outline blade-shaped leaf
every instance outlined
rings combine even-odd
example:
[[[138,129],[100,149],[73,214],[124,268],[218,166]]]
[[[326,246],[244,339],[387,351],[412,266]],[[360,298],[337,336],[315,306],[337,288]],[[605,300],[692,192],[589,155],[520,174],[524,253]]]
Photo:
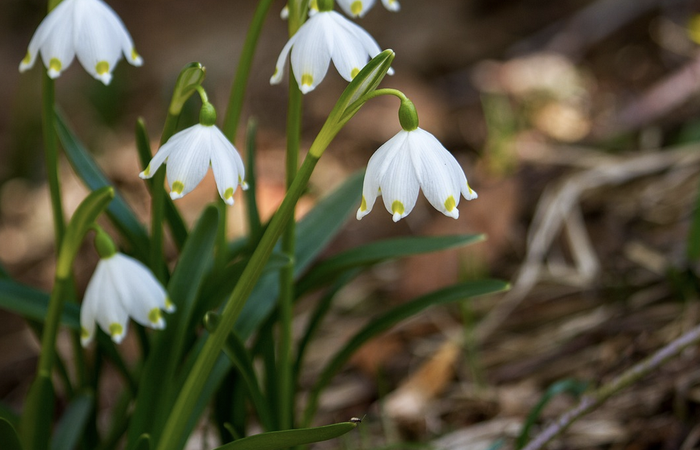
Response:
[[[2,443],[2,449],[5,450],[23,450],[23,449],[16,431],[10,422],[3,418],[0,418],[0,443]]]
[[[68,159],[79,178],[84,182],[87,187],[93,191],[103,187],[112,185],[89,153],[70,128],[62,114],[56,111],[56,131],[63,146]],[[115,192],[115,197],[107,209],[107,214],[115,226],[131,246],[131,250],[137,258],[144,262],[148,261],[149,238],[143,225],[139,222],[131,209],[121,196]]]
[[[76,446],[84,430],[86,424],[90,417],[93,407],[93,396],[89,394],[79,394],[71,401],[57,425],[52,442],[51,450],[73,450]]]
[[[407,303],[398,306],[392,309],[371,321],[350,339],[326,366],[319,377],[310,394],[303,423],[310,423],[316,410],[318,400],[321,392],[330,382],[333,377],[362,345],[374,337],[402,321],[413,316],[427,308],[434,305],[463,300],[473,297],[502,291],[508,288],[508,283],[496,280],[479,280],[460,283],[420,297]]]
[[[48,309],[49,295],[43,292],[8,279],[0,279],[0,308],[13,312],[27,319],[39,322],[44,322]],[[69,302],[64,305],[63,313],[61,319],[61,324],[75,330],[80,330],[79,319],[79,307],[75,303]]]
[[[50,433],[36,432],[36,430],[47,430],[51,429],[54,409],[54,391],[51,379],[49,373],[39,373],[31,386],[25,404],[25,408],[21,420],[19,430],[23,446],[27,450],[43,450],[48,448]]]
[[[215,450],[280,450],[327,440],[333,439],[343,435],[356,428],[357,424],[353,422],[342,422],[334,424],[318,427],[279,431],[258,434],[234,441],[230,443],[216,448]]]
[[[343,271],[358,267],[371,265],[387,260],[424,253],[434,252],[471,244],[484,240],[484,235],[458,235],[456,236],[442,236],[408,237],[389,239],[360,246],[339,254],[321,262],[299,281],[297,291],[300,294],[324,284],[331,282]]]

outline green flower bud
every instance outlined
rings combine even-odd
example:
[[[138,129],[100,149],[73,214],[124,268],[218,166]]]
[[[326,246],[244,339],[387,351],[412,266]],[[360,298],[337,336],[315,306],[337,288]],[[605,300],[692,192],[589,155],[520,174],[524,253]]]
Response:
[[[212,104],[208,102],[204,102],[201,108],[200,113],[200,124],[207,126],[211,126],[215,125],[216,121],[216,112]]]
[[[116,253],[116,247],[114,243],[107,233],[101,228],[97,227],[94,242],[95,246],[100,257],[102,259],[110,258],[112,256]]]
[[[408,131],[412,131],[418,129],[419,121],[416,109],[413,103],[410,100],[406,99],[401,101],[401,104],[399,110],[399,120],[403,130]]]

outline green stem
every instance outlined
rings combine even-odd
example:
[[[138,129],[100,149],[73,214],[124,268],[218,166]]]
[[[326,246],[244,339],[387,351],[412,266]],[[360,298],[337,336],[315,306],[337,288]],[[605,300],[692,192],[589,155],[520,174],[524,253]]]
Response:
[[[226,112],[222,131],[229,140],[235,145],[235,140],[245,97],[245,93],[257,44],[264,22],[273,0],[261,0],[256,9],[249,29],[246,38],[238,64],[232,87]]]
[[[58,248],[61,244],[62,238],[65,232],[65,222],[62,204],[58,162],[58,142],[55,130],[54,113],[55,92],[54,87],[54,81],[44,74],[42,79],[43,83],[43,95],[42,124],[44,139],[44,143],[47,175],[49,186],[52,209],[55,241]]]
[[[292,216],[283,234],[281,244],[282,252],[288,256],[291,262],[280,270],[280,293],[279,300],[280,322],[280,331],[278,353],[278,369],[280,398],[278,399],[279,423],[282,430],[292,428],[293,406],[294,398],[292,348],[292,327],[293,317],[294,283],[295,228],[296,222]],[[301,132],[301,119],[303,103],[302,95],[293,76],[290,76],[289,85],[289,100],[287,122],[286,182],[287,190],[291,187],[297,172]]]
[[[165,426],[156,450],[170,450],[178,448],[183,438],[182,434],[186,429],[186,425],[206,383],[208,376],[217,360],[226,341],[228,334],[235,324],[246,301],[255,286],[276,243],[293,214],[296,203],[304,191],[318,158],[308,154],[283,202],[273,218],[234,289],[221,315],[221,322],[215,331],[209,336],[197,358],[178,397]],[[319,149],[318,153],[322,153],[324,149]]]

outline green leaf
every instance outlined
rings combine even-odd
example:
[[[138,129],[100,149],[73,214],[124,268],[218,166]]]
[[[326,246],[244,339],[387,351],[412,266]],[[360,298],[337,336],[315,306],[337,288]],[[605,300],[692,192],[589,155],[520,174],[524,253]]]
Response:
[[[49,373],[39,373],[35,379],[31,386],[25,402],[25,407],[20,424],[20,433],[22,440],[23,446],[25,450],[45,450],[49,448],[49,444],[50,432],[36,432],[40,430],[46,431],[51,429],[54,409],[54,391]]]
[[[248,223],[251,240],[259,240],[263,231],[257,203],[256,190],[257,185],[256,180],[256,148],[257,122],[253,119],[249,119],[246,136],[246,180],[248,187],[245,193]]]
[[[8,279],[0,279],[0,308],[13,312],[27,319],[43,323],[47,315],[49,300],[49,295],[33,288]],[[64,304],[63,313],[61,319],[61,324],[74,330],[80,330],[79,319],[79,307],[74,303]]]
[[[12,408],[4,402],[0,402],[0,418],[4,419],[14,426],[19,422],[19,418],[18,414],[14,412]]]
[[[295,253],[296,262],[295,273],[297,277],[304,272],[342,228],[349,216],[359,203],[362,183],[362,172],[358,172],[349,177],[337,190],[319,201],[317,205],[298,222],[296,229],[297,239]],[[279,290],[278,274],[269,273],[262,276],[244,307],[236,326],[236,331],[243,340],[250,337],[275,306]]]
[[[88,421],[93,408],[93,395],[84,393],[78,395],[71,401],[57,425],[52,442],[51,450],[72,450],[76,447]]]
[[[2,264],[0,264],[0,279],[4,279],[9,278],[11,277]]]
[[[527,443],[529,436],[529,431],[536,422],[545,406],[556,396],[563,393],[568,393],[578,398],[588,388],[588,383],[572,379],[565,379],[552,384],[542,396],[536,405],[531,410],[516,441],[515,449],[518,450],[524,447]]]
[[[0,418],[0,443],[2,443],[2,449],[5,450],[23,450],[23,449],[16,431],[11,423],[4,418]]]
[[[439,251],[483,241],[485,235],[457,235],[449,236],[410,237],[390,239],[364,245],[344,252],[320,262],[305,276],[299,281],[297,290],[299,294],[333,281],[340,273],[353,268],[372,265],[386,260],[419,254]]]
[[[169,115],[178,116],[188,98],[194,93],[196,88],[202,84],[206,75],[206,69],[200,62],[191,62],[184,66],[180,72],[177,79],[173,90],[173,94],[169,108]]]
[[[318,400],[321,392],[330,382],[333,377],[356,351],[364,344],[371,339],[402,321],[415,315],[431,306],[435,305],[464,300],[472,297],[494,293],[508,289],[508,283],[496,280],[480,280],[460,283],[428,294],[394,308],[371,321],[350,339],[325,367],[320,375],[310,394],[303,423],[310,423],[316,410]]]
[[[199,290],[211,265],[218,221],[218,212],[215,206],[209,206],[203,213],[189,237],[168,286],[169,297],[178,309],[175,313],[167,317],[167,328],[155,335],[155,340],[141,376],[142,384],[139,390],[135,411],[131,422],[129,439],[132,444],[143,433],[147,432],[157,440],[160,432],[159,427],[169,411],[168,404],[176,399],[174,381],[185,351],[185,343],[193,338],[195,330],[188,328]],[[158,412],[154,412],[153,404],[159,404]]]
[[[56,131],[71,165],[78,176],[90,190],[94,191],[104,187],[112,185],[89,153],[70,128],[61,113],[56,111]],[[114,200],[107,209],[107,214],[121,235],[126,238],[134,255],[142,261],[148,262],[148,250],[150,243],[146,230],[136,217],[134,213],[122,197],[116,192]]]
[[[281,450],[294,447],[333,439],[343,435],[356,428],[357,424],[353,422],[343,422],[319,427],[269,432],[247,437],[216,448],[215,450]]]

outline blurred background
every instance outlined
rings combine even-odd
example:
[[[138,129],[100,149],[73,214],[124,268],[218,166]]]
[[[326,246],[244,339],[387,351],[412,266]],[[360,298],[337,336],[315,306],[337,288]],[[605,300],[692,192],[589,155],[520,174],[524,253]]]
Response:
[[[381,265],[344,291],[314,350],[303,385],[315,376],[319,366],[376,311],[465,278],[488,276],[512,281],[510,293],[431,310],[364,346],[324,398],[319,416],[328,422],[367,415],[360,430],[341,444],[350,448],[393,448],[485,449],[502,437],[509,446],[529,413],[551,384],[567,378],[600,385],[687,330],[699,321],[697,256],[690,249],[691,225],[700,179],[700,2],[689,0],[402,0],[400,13],[387,12],[379,3],[359,22],[383,47],[395,50],[394,74],[382,84],[402,90],[417,106],[422,128],[433,133],[458,158],[480,199],[461,203],[459,221],[439,215],[422,197],[411,215],[396,225],[380,205],[360,223],[350,218],[340,237],[327,249],[329,254],[386,236],[485,233],[489,240],[471,247]],[[197,60],[207,67],[205,86],[221,122],[236,65],[255,2],[238,0],[113,0],[108,3],[122,17],[146,63],[139,69],[120,61],[108,88],[90,77],[75,60],[56,82],[57,100],[75,131],[145,223],[150,202],[141,179],[133,132],[136,118],[143,117],[156,149],[175,77],[184,64]],[[45,290],[51,289],[54,265],[53,230],[43,160],[40,108],[40,64],[21,76],[16,69],[47,6],[40,0],[4,0],[0,5],[0,246],[0,262],[17,280]],[[698,448],[700,443],[700,375],[698,349],[692,349],[574,425],[555,448]],[[259,198],[262,214],[268,218],[284,194],[284,133],[287,85],[269,86],[276,59],[286,40],[286,24],[276,15],[285,2],[278,2],[266,22],[255,59],[243,117],[259,121]],[[395,98],[373,99],[340,133],[320,163],[299,214],[357,170],[364,168],[373,151],[400,130]],[[38,342],[20,318],[0,311],[0,400],[18,412],[36,365]],[[303,148],[307,148],[346,84],[332,67],[322,85],[305,97]],[[203,185],[176,203],[189,223],[217,196],[211,173]],[[62,160],[65,207],[71,213],[87,191]],[[98,258],[89,245],[76,265],[77,284],[82,292]],[[229,212],[231,237],[245,234],[244,203],[239,195]],[[559,396],[543,410],[541,424],[576,404],[572,396]],[[196,121],[200,100],[189,101],[180,125],[185,128]],[[299,323],[306,320],[307,304],[298,308]],[[245,122],[236,147],[243,149]]]

